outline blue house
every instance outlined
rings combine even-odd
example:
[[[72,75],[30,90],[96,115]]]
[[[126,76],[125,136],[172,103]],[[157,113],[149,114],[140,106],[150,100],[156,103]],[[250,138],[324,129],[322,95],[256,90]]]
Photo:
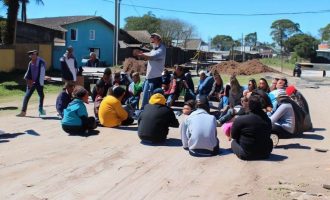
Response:
[[[56,38],[54,43],[52,59],[53,61],[53,67],[56,69],[60,69],[60,63],[59,59],[65,53],[67,46],[72,46],[74,49],[74,54],[77,60],[78,65],[82,65],[81,60],[90,54],[90,52],[95,52],[101,61],[103,61],[108,65],[113,65],[113,48],[114,26],[109,22],[102,17],[94,16],[68,16],[64,17],[52,17],[32,19],[28,20],[28,23],[34,24],[40,26],[46,27],[55,30],[62,31],[63,35],[62,38]]]

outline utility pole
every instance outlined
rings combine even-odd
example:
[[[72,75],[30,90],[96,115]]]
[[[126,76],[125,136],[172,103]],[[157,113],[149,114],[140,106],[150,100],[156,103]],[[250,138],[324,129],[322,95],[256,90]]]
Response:
[[[115,0],[115,22],[114,39],[114,43],[113,48],[114,52],[113,56],[114,55],[113,59],[114,65],[118,65],[118,45],[120,29],[120,1],[122,0]]]

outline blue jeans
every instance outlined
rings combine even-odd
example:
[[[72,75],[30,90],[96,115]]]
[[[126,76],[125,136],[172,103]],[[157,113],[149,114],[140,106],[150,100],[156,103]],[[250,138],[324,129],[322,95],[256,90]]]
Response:
[[[44,94],[43,90],[43,86],[37,85],[38,84],[33,84],[30,89],[27,85],[26,89],[26,93],[24,97],[22,109],[23,112],[26,112],[28,103],[30,98],[35,90],[37,90],[37,92],[39,96],[39,110],[42,110],[43,108]]]
[[[147,79],[145,80],[143,89],[143,93],[142,104],[141,108],[143,111],[144,106],[147,104],[148,104],[150,97],[155,89],[160,88],[161,88],[162,81],[162,77],[156,77],[158,78]]]

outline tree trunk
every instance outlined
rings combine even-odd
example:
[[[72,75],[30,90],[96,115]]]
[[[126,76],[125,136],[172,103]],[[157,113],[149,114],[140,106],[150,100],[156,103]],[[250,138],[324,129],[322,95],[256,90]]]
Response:
[[[15,44],[16,32],[17,16],[19,9],[19,1],[17,0],[10,0],[9,2],[8,0],[7,17],[7,27],[5,37],[5,44]]]
[[[26,0],[22,0],[21,3],[22,8],[21,9],[21,19],[25,24],[27,20],[26,9],[26,5],[27,1]]]

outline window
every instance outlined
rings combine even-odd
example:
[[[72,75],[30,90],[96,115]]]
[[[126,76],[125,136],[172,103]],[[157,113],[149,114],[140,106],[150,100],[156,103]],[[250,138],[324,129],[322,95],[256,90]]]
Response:
[[[71,32],[71,40],[73,41],[77,41],[78,39],[78,30],[76,29],[71,29],[70,34]]]
[[[95,30],[90,30],[89,33],[89,40],[95,40]]]

